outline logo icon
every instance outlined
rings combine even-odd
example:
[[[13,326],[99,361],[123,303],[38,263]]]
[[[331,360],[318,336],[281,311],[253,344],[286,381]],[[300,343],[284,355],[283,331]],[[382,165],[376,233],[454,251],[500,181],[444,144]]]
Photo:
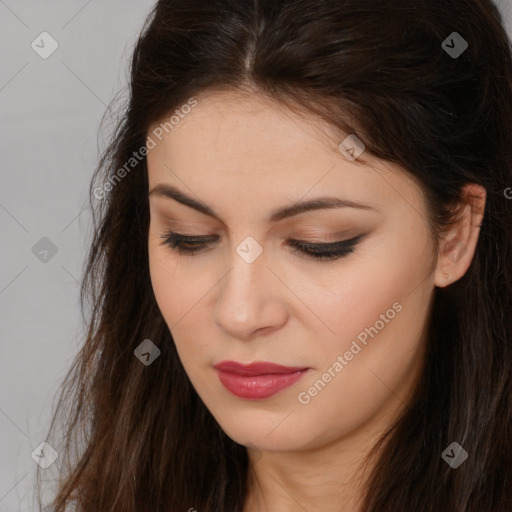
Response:
[[[344,141],[339,144],[338,148],[340,151],[348,160],[353,161],[357,159],[365,150],[366,148],[363,142],[355,135],[351,133]]]
[[[31,456],[34,461],[45,470],[58,458],[58,453],[50,444],[46,442],[42,442],[32,451]]]
[[[58,43],[48,32],[44,31],[35,38],[31,43],[31,47],[41,58],[46,59],[50,57],[58,48]]]
[[[146,366],[148,366],[159,356],[161,352],[159,348],[149,339],[145,339],[142,343],[138,345],[134,351],[134,355]]]
[[[247,237],[237,246],[236,251],[247,263],[251,263],[255,261],[259,257],[263,251],[261,246],[252,236]]]
[[[468,457],[468,453],[463,449],[464,448],[455,441],[448,446],[442,454],[442,457],[453,469],[457,469]]]
[[[45,263],[49,262],[58,251],[57,247],[50,239],[46,237],[42,237],[32,248],[32,252],[41,262]]]
[[[453,32],[442,42],[442,47],[453,59],[457,59],[468,47],[468,42],[457,32]]]

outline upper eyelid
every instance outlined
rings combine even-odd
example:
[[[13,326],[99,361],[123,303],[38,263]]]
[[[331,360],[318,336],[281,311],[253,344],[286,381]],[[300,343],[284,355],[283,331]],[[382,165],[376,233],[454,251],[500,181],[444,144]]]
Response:
[[[343,222],[338,228],[328,225],[333,219],[328,219],[320,220],[316,222],[308,221],[304,224],[300,223],[298,225],[287,223],[295,219],[286,219],[284,226],[278,230],[288,231],[292,229],[299,233],[303,232],[299,239],[314,237],[327,237],[333,241],[317,242],[314,243],[333,243],[350,237],[365,226],[358,226],[353,224],[353,220],[348,221],[348,225],[343,226]],[[232,231],[218,226],[212,227],[203,221],[186,220],[178,216],[157,210],[153,212],[155,224],[160,229],[175,233],[180,236],[191,237],[212,236],[220,231],[223,233]],[[276,226],[275,223],[268,231],[272,231]],[[325,220],[329,220],[327,224],[323,224]],[[324,226],[319,230],[318,225]],[[200,233],[195,234],[196,231]]]

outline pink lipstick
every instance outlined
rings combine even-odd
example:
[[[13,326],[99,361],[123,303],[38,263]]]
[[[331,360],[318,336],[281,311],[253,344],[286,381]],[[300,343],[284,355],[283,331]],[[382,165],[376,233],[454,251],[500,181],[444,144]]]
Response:
[[[234,395],[243,398],[251,400],[255,400],[267,398],[290,386],[300,379],[309,369],[308,367],[289,367],[267,362],[257,362],[246,365],[232,361],[224,361],[215,365],[220,382]]]

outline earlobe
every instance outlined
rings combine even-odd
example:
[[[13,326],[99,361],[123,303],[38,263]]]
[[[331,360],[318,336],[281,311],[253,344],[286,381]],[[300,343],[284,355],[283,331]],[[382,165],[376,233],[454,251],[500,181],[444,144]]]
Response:
[[[474,184],[469,184],[464,186],[462,191],[463,209],[458,221],[442,238],[439,245],[438,261],[434,278],[434,284],[439,287],[445,287],[461,278],[466,272],[470,265],[474,255],[477,244],[485,210],[486,192],[484,187]]]

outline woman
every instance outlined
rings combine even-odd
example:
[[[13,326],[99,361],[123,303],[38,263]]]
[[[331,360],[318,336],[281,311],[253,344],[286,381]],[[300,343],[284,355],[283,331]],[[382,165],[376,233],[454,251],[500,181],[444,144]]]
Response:
[[[87,336],[58,403],[67,428],[60,485],[52,506],[59,512],[72,502],[78,511],[135,511],[260,512],[264,511],[423,512],[509,512],[512,508],[512,248],[512,49],[498,11],[490,0],[328,0],[316,2],[301,0],[167,0],[156,3],[133,53],[129,106],[91,184],[95,213],[95,231],[82,288],[82,305],[87,294],[93,307]],[[83,451],[69,456],[83,432]]]

